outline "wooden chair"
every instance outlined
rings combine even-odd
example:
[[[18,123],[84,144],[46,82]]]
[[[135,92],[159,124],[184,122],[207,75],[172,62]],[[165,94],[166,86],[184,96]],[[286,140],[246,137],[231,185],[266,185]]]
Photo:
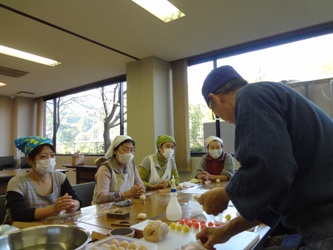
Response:
[[[95,182],[93,181],[94,182],[89,182],[77,184],[72,186],[77,196],[78,196],[82,203],[81,202],[81,207],[83,207],[90,206],[93,198],[93,195],[95,186]]]
[[[0,170],[8,169],[12,169],[16,167],[16,164],[14,156],[1,156],[0,159]]]
[[[30,168],[30,166],[27,161],[26,158],[27,157],[21,157],[20,160],[20,168],[22,169],[26,168]]]

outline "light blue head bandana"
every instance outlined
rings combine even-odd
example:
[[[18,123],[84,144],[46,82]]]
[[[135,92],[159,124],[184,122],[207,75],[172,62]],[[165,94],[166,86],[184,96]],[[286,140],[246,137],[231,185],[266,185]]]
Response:
[[[33,151],[33,149],[40,145],[45,144],[53,145],[52,142],[52,140],[46,137],[32,136],[27,136],[29,137],[24,137],[16,139],[15,140],[15,146],[20,150],[27,156]]]

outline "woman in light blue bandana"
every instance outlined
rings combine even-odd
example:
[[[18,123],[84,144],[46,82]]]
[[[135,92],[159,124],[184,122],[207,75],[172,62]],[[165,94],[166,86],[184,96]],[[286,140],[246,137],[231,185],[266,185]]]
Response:
[[[55,214],[62,212],[72,213],[80,209],[80,202],[65,174],[54,170],[56,164],[55,157],[55,151],[51,139],[46,137],[32,136],[15,139],[15,146],[25,154],[27,161],[31,168],[30,171],[22,175],[13,177],[8,183],[6,195],[6,204],[7,212],[5,222],[10,223],[13,221],[31,221],[40,220]]]

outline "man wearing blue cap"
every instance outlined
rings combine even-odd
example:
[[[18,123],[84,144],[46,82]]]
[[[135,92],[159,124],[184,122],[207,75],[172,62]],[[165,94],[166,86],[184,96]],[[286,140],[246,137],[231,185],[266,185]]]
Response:
[[[263,82],[249,84],[230,66],[222,66],[211,71],[205,80],[202,89],[202,93],[208,105],[216,115],[229,122],[235,124],[235,156],[241,166],[225,188],[212,190],[202,195],[198,200],[207,213],[216,215],[226,209],[230,199],[233,203],[240,215],[221,228],[206,228],[197,234],[197,238],[201,240],[206,248],[211,249],[215,244],[227,241],[235,234],[252,227],[262,222],[268,225],[274,225],[280,218],[283,225],[296,230],[303,237],[298,249],[306,250],[321,249],[333,249],[333,155],[331,151],[333,147],[333,121],[326,113],[313,103],[283,83]]]

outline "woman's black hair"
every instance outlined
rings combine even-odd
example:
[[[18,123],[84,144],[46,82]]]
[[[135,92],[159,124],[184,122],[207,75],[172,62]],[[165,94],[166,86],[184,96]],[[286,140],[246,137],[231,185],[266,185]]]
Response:
[[[36,155],[37,155],[43,150],[44,146],[49,146],[47,147],[51,148],[52,151],[55,152],[55,149],[53,145],[49,144],[42,144],[38,146],[31,151],[28,155],[29,158],[33,160],[35,159]]]

